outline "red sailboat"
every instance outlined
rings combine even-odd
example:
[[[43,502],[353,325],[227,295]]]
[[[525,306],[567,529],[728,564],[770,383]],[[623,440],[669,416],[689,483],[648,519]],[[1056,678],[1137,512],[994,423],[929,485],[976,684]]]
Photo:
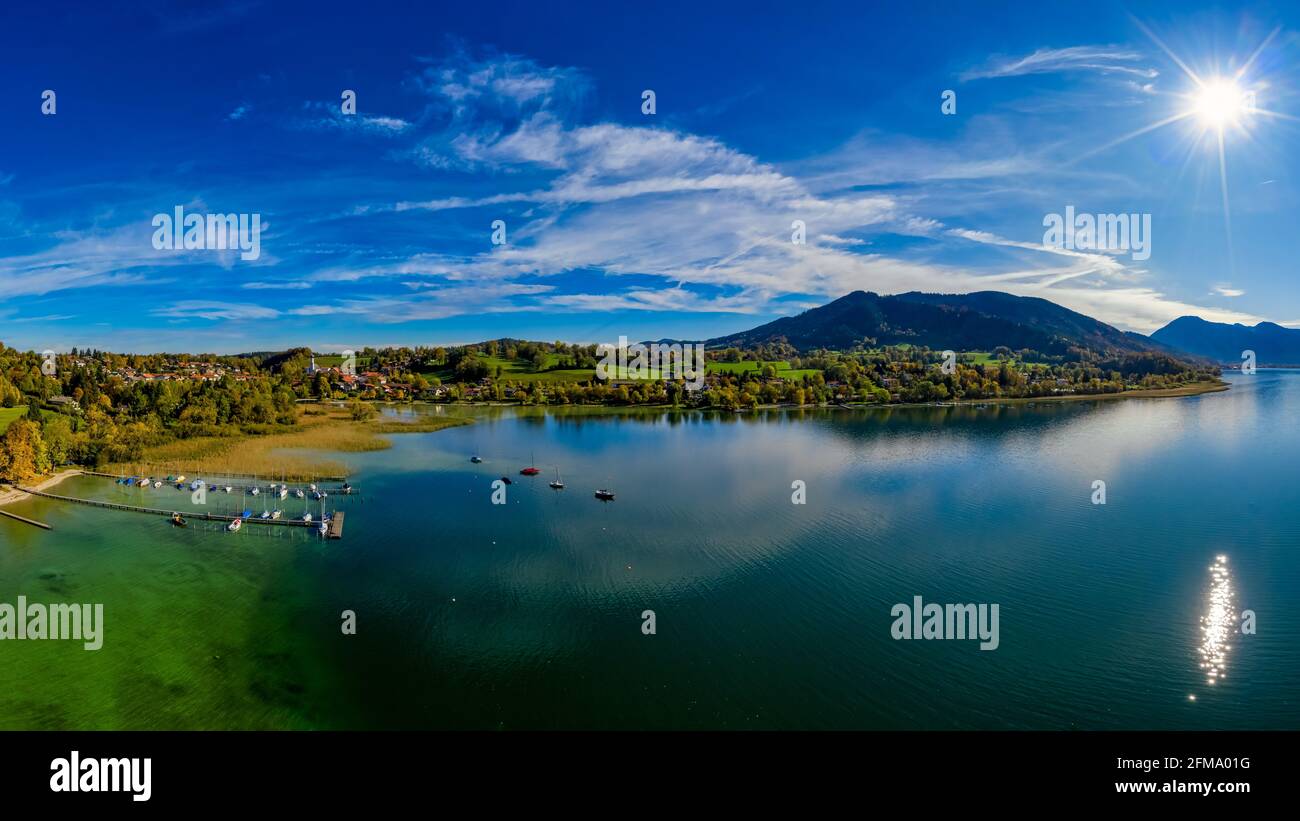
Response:
[[[539,475],[540,471],[533,463],[535,463],[535,458],[532,458],[532,454],[530,454],[530,466],[522,469],[518,472],[522,475],[529,476]]]

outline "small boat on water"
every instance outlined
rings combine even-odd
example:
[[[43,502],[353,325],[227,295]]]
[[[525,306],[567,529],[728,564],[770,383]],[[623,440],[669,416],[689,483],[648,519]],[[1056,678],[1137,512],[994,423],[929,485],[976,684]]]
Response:
[[[560,476],[557,467],[556,475],[556,479],[548,484],[553,489],[560,490],[564,489],[565,485],[562,480]]]
[[[615,492],[605,489],[599,489],[594,492],[595,497],[603,501],[611,501],[615,499]]]
[[[218,491],[218,486],[214,484],[212,484],[209,488],[209,492],[213,492],[214,493]]]
[[[187,522],[178,512],[174,512],[170,517],[170,521],[173,526],[182,527],[187,527]]]
[[[341,487],[342,494],[348,495],[352,493],[353,487],[345,481]]]
[[[250,492],[252,496],[256,496],[260,494],[260,488],[256,487],[253,487]]]
[[[138,481],[138,486],[142,488],[147,487],[151,484],[150,480],[147,478],[143,478]]]
[[[175,481],[178,483],[182,483],[184,482],[186,478],[184,475],[179,475],[181,476],[177,476]]]
[[[300,499],[305,498],[305,492],[300,488],[294,490],[295,497]]]
[[[195,480],[191,483],[190,488],[191,490],[196,491],[203,487],[204,483],[200,480]]]
[[[277,520],[281,518],[282,514],[282,510],[276,509],[271,512],[270,518],[273,520]]]
[[[240,530],[242,526],[242,521],[240,518],[236,518],[227,526],[227,530],[231,532],[236,532]]]
[[[470,462],[477,464],[482,463],[483,459],[477,455],[475,455],[470,458]]]
[[[271,512],[264,510],[264,512],[260,515],[260,519],[265,520],[269,520],[271,517]]]
[[[228,485],[223,487],[223,491],[228,494],[233,492],[233,487]]]
[[[286,485],[281,485],[278,491],[278,495],[281,500],[287,498],[289,491]]]
[[[155,489],[161,488],[161,487],[163,483],[160,479],[159,481],[155,481],[153,485]]]
[[[313,519],[312,513],[308,512],[303,514],[301,518],[302,522],[311,523]]]
[[[323,538],[327,536],[329,528],[329,524],[325,521],[321,521],[318,527],[318,531],[319,535]]]
[[[535,465],[535,459],[531,453],[530,455],[530,465],[527,467],[520,470],[519,473],[526,476],[534,476],[539,474],[540,470]]]
[[[507,476],[503,476],[499,478],[504,484],[509,485],[513,483],[511,479]]]

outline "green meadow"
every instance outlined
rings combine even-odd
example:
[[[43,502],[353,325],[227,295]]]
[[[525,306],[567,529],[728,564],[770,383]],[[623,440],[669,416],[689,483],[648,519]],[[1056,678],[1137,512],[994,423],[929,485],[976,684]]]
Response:
[[[24,405],[24,407],[6,408],[0,408],[0,433],[3,433],[13,421],[26,415],[27,409]]]
[[[770,361],[714,362],[707,362],[707,373],[723,373],[736,375],[760,372],[766,365],[771,365],[775,368],[777,377],[787,380],[802,380],[806,375],[810,377],[820,371],[816,369],[796,369],[791,367],[790,363],[783,361]]]

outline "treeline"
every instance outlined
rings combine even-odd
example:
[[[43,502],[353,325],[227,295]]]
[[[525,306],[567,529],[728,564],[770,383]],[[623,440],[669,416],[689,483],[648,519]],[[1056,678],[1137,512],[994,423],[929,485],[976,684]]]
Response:
[[[27,417],[12,423],[5,437],[6,470],[0,473],[14,480],[24,471],[68,463],[90,465],[142,459],[145,448],[179,438],[273,432],[297,424],[296,393],[288,376],[259,373],[256,362],[233,357],[205,357],[200,360],[246,371],[238,379],[229,374],[216,381],[185,379],[129,381],[109,371],[129,367],[148,373],[194,357],[170,356],[164,359],[98,353],[56,356],[53,376],[42,372],[40,355],[15,351],[0,344],[0,400],[8,407],[27,405]],[[52,403],[56,397],[69,397],[76,405]]]

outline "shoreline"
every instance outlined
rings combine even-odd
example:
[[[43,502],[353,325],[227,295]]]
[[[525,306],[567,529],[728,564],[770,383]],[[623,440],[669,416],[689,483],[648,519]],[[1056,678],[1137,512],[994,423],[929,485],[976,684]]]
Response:
[[[390,403],[399,407],[432,406],[454,408],[524,408],[549,414],[554,409],[564,408],[592,414],[626,413],[641,410],[674,410],[685,413],[746,413],[777,410],[884,410],[898,408],[930,408],[1051,402],[1155,398],[1178,398],[1227,391],[1231,384],[1220,380],[1164,389],[1140,390],[1109,394],[1081,394],[983,399],[965,399],[931,403],[792,405],[764,405],[731,411],[719,408],[685,408],[666,405],[558,405],[524,405],[509,403]],[[409,423],[380,419],[346,425],[369,441],[359,442],[332,441],[334,448],[319,446],[323,443],[288,443],[283,439],[307,432],[311,427],[288,434],[267,437],[271,448],[294,449],[295,444],[305,450],[317,449],[329,453],[345,453],[351,451],[381,450],[391,445],[382,436],[404,433],[431,432],[453,426],[472,423],[472,413],[464,417]],[[213,458],[239,466],[241,455],[230,452],[238,447],[256,444],[262,437],[248,435],[220,440],[221,452],[213,455],[186,454],[203,462]],[[65,470],[42,479],[33,489],[45,490],[83,472],[78,468]],[[320,475],[336,468],[337,464],[311,460],[309,456],[305,464],[296,466],[306,474]],[[30,496],[10,487],[0,491],[0,507]],[[326,422],[336,431],[345,426],[333,427],[344,420],[335,418]]]
[[[55,474],[50,475],[34,485],[33,489],[42,491],[55,486],[68,478],[83,474],[80,468],[63,470]],[[17,489],[11,485],[6,485],[6,490],[0,490],[0,507],[31,497],[26,493]]]
[[[997,404],[1017,404],[1034,402],[1093,401],[1128,399],[1179,398],[1228,391],[1231,384],[1220,380],[1213,382],[1200,382],[1175,388],[1131,390],[1118,393],[1056,395],[1033,397],[1006,397],[951,400],[923,403],[837,403],[797,405],[789,404],[762,404],[749,408],[734,409],[710,407],[697,408],[662,404],[600,405],[595,404],[553,405],[529,405],[505,402],[427,402],[393,403],[404,407],[431,406],[460,409],[487,408],[511,408],[549,411],[553,409],[567,409],[593,413],[612,413],[639,410],[673,410],[684,413],[693,412],[742,413],[771,410],[848,410],[951,407]]]

